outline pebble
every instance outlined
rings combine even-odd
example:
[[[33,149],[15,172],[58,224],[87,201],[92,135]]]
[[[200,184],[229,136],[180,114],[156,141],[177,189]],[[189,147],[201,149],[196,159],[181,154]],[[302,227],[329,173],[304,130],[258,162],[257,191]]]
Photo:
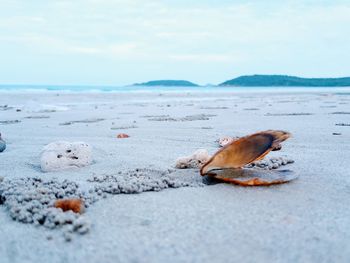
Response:
[[[6,143],[1,137],[1,132],[0,135],[0,152],[3,152],[6,148]]]

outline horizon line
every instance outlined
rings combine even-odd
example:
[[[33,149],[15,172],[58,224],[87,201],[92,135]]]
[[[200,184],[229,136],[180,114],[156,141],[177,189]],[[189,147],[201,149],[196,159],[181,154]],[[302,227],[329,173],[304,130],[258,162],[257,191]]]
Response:
[[[152,81],[188,81],[193,83],[200,87],[211,86],[218,86],[223,83],[227,81],[235,79],[240,77],[253,76],[277,76],[294,77],[306,79],[337,79],[350,78],[350,76],[332,77],[302,77],[293,75],[283,74],[252,74],[248,75],[240,75],[224,81],[217,84],[210,83],[204,84],[199,84],[195,82],[185,79],[154,79],[141,82],[137,82],[130,84],[53,84],[45,83],[47,84],[31,83],[0,83],[0,86],[36,86],[34,87],[43,86],[60,86],[81,87],[123,87],[136,86],[145,83]]]

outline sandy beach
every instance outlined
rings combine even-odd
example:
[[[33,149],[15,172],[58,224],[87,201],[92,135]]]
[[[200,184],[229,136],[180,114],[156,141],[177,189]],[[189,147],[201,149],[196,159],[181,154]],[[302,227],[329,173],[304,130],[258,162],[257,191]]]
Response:
[[[350,143],[350,91],[325,89],[315,90],[301,89],[297,91],[234,91],[108,92],[0,92],[0,131],[8,149],[0,154],[0,173],[5,183],[21,178],[36,178],[61,181],[67,179],[87,191],[98,186],[98,182],[91,182],[91,178],[109,175],[127,174],[142,170],[148,181],[144,186],[138,178],[138,188],[134,192],[126,179],[119,194],[104,193],[87,208],[83,216],[91,225],[87,234],[73,234],[68,242],[59,226],[52,229],[40,225],[26,224],[13,220],[6,205],[0,205],[1,263],[15,262],[348,262],[350,257],[350,182],[349,163]],[[212,154],[219,149],[217,141],[222,136],[241,136],[268,129],[287,130],[294,136],[284,143],[281,151],[273,152],[267,156],[286,156],[296,161],[286,166],[299,175],[298,179],[289,183],[267,187],[242,187],[222,183],[211,185],[204,184],[197,169],[177,170],[173,166],[178,157],[188,155],[201,148]],[[93,147],[93,162],[90,166],[64,171],[43,173],[40,168],[40,154],[44,146],[53,141],[84,141]],[[162,185],[157,180],[169,173],[170,179]],[[127,133],[130,138],[116,139],[118,133]]]

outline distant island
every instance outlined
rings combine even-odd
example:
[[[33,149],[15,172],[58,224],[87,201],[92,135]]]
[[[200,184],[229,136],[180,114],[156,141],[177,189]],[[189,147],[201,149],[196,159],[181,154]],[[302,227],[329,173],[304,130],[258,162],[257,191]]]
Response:
[[[196,84],[189,81],[183,80],[153,80],[155,81],[150,81],[142,83],[136,83],[132,85],[135,86],[174,86],[189,87],[193,87],[200,86]]]
[[[279,75],[251,75],[249,76],[241,76],[224,82],[218,85],[221,86],[279,86],[283,86],[306,87],[343,87],[350,86],[350,77],[338,78],[302,78],[293,76]]]
[[[270,87],[277,86],[284,87],[282,86],[297,87],[350,87],[350,77],[336,78],[303,78],[294,76],[282,75],[245,75],[247,76],[242,76],[229,80],[217,85],[218,86],[226,86],[249,87]],[[185,80],[153,80],[148,82],[140,83],[136,83],[132,86],[155,86],[178,87],[197,87],[201,85]]]

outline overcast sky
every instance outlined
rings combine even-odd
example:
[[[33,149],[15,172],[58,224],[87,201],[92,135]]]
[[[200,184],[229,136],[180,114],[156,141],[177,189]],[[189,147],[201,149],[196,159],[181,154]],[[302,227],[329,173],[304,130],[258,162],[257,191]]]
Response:
[[[157,79],[184,79],[203,84],[211,83],[215,84],[241,75],[256,74],[284,74],[311,77],[327,77],[350,76],[350,1],[280,1],[176,0],[159,1],[155,0],[0,0],[0,84],[62,84],[85,85],[123,85]]]

